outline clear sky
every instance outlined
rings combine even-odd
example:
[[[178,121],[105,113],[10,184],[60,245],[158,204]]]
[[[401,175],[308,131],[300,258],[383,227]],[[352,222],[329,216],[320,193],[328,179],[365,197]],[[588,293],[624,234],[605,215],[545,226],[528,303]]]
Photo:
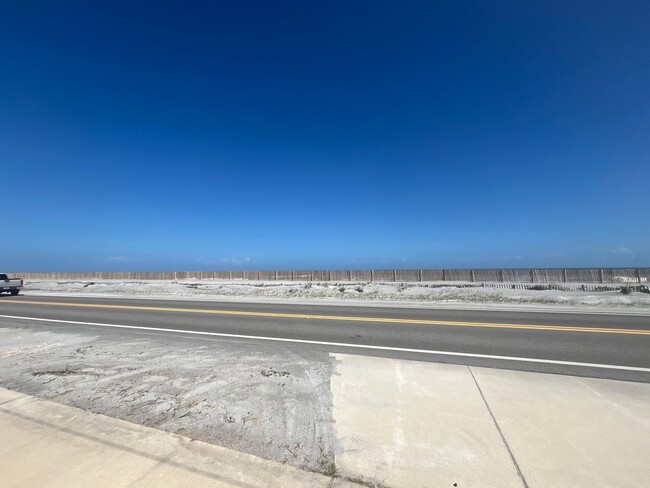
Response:
[[[21,1],[0,3],[0,271],[46,271],[409,267],[649,266],[650,257],[650,1],[525,1],[319,2],[193,2],[185,2]]]

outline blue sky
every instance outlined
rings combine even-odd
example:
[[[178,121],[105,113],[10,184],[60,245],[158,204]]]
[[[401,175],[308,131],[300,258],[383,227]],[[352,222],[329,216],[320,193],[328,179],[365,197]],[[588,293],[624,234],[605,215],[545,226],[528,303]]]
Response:
[[[0,185],[2,193],[0,269],[10,271],[326,268],[590,266],[650,266],[650,220],[648,213],[650,170],[650,5],[647,1],[429,2],[66,2],[3,2],[0,8]]]

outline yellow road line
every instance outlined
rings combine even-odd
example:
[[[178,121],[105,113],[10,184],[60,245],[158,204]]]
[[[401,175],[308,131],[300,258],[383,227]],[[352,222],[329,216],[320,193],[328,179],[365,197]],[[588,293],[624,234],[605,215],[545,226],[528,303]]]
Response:
[[[107,309],[168,312],[179,313],[191,313],[240,316],[297,319],[382,323],[432,325],[470,327],[515,329],[555,331],[605,333],[616,334],[650,335],[650,330],[563,326],[530,324],[516,324],[481,322],[468,322],[414,319],[367,317],[328,315],[302,314],[229,310],[139,306],[125,305],[92,304],[61,302],[45,302],[22,300],[3,299],[0,303],[11,303],[50,306]]]

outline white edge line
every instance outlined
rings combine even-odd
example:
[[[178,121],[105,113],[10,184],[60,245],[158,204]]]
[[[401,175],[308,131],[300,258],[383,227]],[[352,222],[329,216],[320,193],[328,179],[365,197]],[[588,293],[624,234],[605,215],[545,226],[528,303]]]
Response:
[[[578,362],[518,357],[456,352],[406,348],[343,343],[271,337],[211,332],[127,325],[76,321],[7,315],[0,315],[0,318],[14,319],[93,326],[115,328],[165,332],[233,338],[318,345],[374,350],[414,353],[447,356],[464,357],[510,361],[596,368],[642,372],[650,373],[650,368]]]

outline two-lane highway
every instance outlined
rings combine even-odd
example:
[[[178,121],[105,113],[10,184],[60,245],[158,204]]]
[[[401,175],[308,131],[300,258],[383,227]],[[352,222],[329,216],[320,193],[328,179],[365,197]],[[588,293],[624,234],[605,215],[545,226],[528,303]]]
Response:
[[[268,341],[288,347],[301,347],[431,361],[650,382],[650,316],[643,315],[578,312],[569,313],[551,312],[433,309],[315,305],[300,305],[281,303],[212,302],[184,300],[125,299],[89,297],[49,297],[29,296],[0,296],[0,326],[39,328],[73,327],[81,332],[91,330],[95,333],[110,329],[121,333],[176,334],[212,340],[235,341]]]

